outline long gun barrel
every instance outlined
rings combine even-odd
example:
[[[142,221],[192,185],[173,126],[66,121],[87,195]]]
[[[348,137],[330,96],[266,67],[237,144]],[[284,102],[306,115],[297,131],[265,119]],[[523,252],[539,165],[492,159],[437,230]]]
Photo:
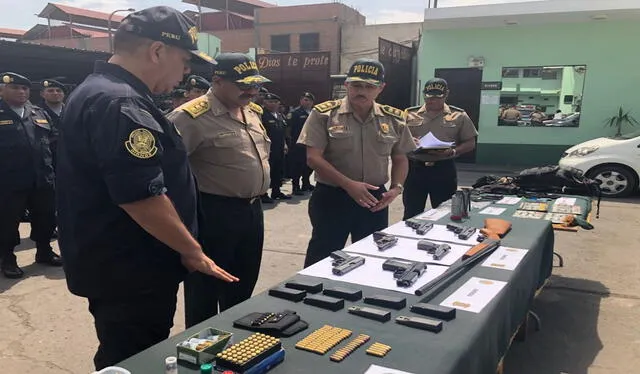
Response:
[[[340,276],[344,275],[360,266],[362,266],[365,262],[365,258],[361,256],[353,256],[342,251],[335,251],[329,255],[333,260],[332,265],[333,269],[332,270],[333,274]]]

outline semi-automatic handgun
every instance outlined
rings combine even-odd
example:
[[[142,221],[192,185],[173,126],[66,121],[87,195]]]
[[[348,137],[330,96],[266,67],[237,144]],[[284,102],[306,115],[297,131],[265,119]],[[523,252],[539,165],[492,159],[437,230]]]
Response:
[[[423,220],[412,218],[414,219],[409,219],[404,223],[408,226],[415,230],[418,235],[424,235],[434,227],[433,223]]]
[[[356,256],[348,254],[340,250],[330,253],[330,257],[333,259],[332,264],[333,269],[332,270],[333,274],[341,276],[351,271],[365,263],[365,258],[361,256]]]
[[[462,240],[466,240],[470,238],[477,230],[476,228],[467,226],[464,226],[456,224],[447,224],[446,227],[448,230],[453,232],[457,234],[458,238]]]
[[[432,255],[434,260],[438,261],[445,257],[449,253],[451,249],[450,245],[444,244],[438,244],[425,240],[420,240],[417,245],[418,249],[423,250]]]
[[[410,261],[394,258],[395,259],[390,259],[384,262],[382,266],[383,270],[388,271],[392,271],[398,287],[411,287],[426,270],[427,266],[426,262],[418,262]]]
[[[397,244],[398,238],[393,235],[381,232],[373,232],[373,239],[376,245],[381,252],[392,247]]]

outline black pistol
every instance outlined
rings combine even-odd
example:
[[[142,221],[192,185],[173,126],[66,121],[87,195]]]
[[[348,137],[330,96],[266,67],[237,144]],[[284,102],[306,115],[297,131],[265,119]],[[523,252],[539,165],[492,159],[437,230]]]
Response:
[[[404,222],[407,226],[415,230],[418,235],[424,235],[428,232],[434,227],[433,223],[423,220],[413,218],[408,220]]]
[[[336,275],[341,276],[351,271],[365,263],[365,258],[361,256],[354,256],[340,250],[330,253],[330,257],[333,259],[332,264],[333,269],[332,270],[333,274]]]
[[[423,250],[432,255],[434,260],[438,261],[443,258],[450,252],[451,248],[448,244],[438,244],[425,240],[420,240],[417,245],[417,249]]]
[[[388,260],[383,263],[382,267],[384,271],[392,271],[398,287],[411,287],[426,270],[427,266],[426,262],[419,262],[409,261],[395,258]]]
[[[396,245],[399,239],[393,235],[381,232],[373,232],[373,239],[376,245],[381,252],[392,247]]]
[[[449,231],[451,231],[456,234],[458,238],[462,240],[466,240],[470,238],[477,230],[476,228],[467,226],[464,226],[456,224],[447,224],[446,227]]]

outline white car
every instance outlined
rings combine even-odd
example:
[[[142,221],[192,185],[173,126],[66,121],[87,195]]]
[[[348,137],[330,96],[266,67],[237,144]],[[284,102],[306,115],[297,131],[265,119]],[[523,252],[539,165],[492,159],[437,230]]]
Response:
[[[582,170],[586,176],[599,182],[603,197],[621,197],[630,195],[639,187],[640,179],[640,130],[617,138],[598,138],[573,146],[565,152],[559,162],[560,166],[572,167]]]

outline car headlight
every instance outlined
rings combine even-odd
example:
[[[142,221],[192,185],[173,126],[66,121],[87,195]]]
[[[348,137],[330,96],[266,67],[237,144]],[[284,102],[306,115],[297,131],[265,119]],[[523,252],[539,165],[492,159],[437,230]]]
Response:
[[[600,148],[597,146],[590,146],[588,147],[582,147],[575,150],[567,154],[567,157],[582,157],[590,154],[594,152]]]

